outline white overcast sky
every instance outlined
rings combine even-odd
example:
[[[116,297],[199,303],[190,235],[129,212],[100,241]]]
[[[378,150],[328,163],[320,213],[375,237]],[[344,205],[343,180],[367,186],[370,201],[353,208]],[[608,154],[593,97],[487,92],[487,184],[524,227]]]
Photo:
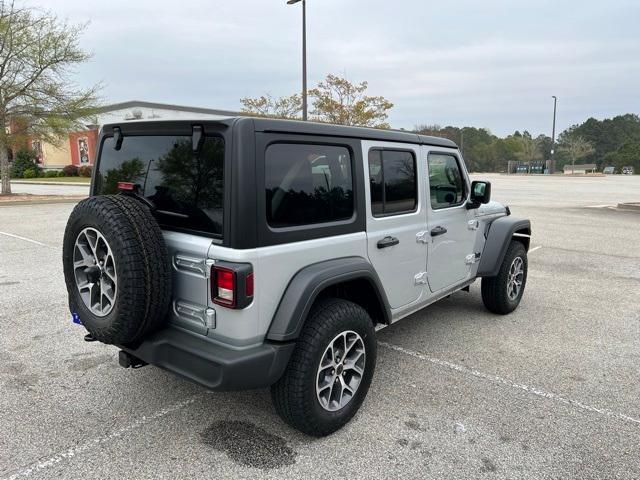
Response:
[[[602,118],[640,110],[640,0],[446,0],[307,0],[309,81],[312,86],[329,73],[342,74],[354,82],[368,80],[370,95],[383,95],[396,104],[389,117],[394,128],[412,128],[416,123],[484,127],[501,136],[517,130],[550,134],[553,102],[550,95],[558,95],[558,131],[591,117]],[[94,55],[90,63],[77,70],[78,84],[105,83],[104,97],[107,102],[142,100],[234,110],[240,109],[240,97],[270,93],[279,97],[300,90],[301,66],[301,5],[287,6],[284,0],[120,0],[98,1],[76,0],[24,0],[29,4],[46,8],[72,22],[89,22],[82,45]]]

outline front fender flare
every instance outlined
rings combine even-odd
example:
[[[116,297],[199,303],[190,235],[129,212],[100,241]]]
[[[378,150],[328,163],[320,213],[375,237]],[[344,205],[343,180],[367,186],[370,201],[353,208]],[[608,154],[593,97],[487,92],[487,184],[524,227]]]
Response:
[[[274,316],[266,336],[266,340],[279,341],[288,341],[296,339],[299,335],[309,312],[316,298],[326,287],[351,280],[364,279],[370,282],[378,298],[377,299],[381,306],[385,323],[390,323],[390,308],[380,280],[373,267],[367,260],[361,257],[346,257],[321,262],[310,265],[297,272],[292,278],[285,291]]]
[[[492,277],[497,275],[509,245],[515,233],[519,232],[527,235],[531,235],[531,225],[529,219],[520,219],[508,216],[498,218],[491,223],[488,230],[484,248],[478,268],[477,277]],[[528,247],[529,242],[524,242],[526,247]]]

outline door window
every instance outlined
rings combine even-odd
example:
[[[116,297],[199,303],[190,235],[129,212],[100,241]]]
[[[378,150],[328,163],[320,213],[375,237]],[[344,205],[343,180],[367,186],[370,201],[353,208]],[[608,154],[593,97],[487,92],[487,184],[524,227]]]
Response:
[[[447,154],[435,153],[430,153],[428,157],[429,181],[431,205],[433,210],[461,205],[464,201],[465,197],[465,187],[464,178],[459,164],[455,156]]]
[[[393,215],[412,212],[416,210],[417,203],[416,166],[415,157],[411,151],[371,149],[369,153],[369,170],[371,206],[373,216],[380,216]]]

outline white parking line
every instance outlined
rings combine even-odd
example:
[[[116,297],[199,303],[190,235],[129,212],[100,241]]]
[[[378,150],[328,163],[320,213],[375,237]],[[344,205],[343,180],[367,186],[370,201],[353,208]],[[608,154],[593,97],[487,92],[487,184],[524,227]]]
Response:
[[[0,480],[16,480],[20,478],[24,478],[54,466],[99,446],[109,441],[122,436],[160,418],[182,409],[192,404],[200,397],[207,394],[198,394],[186,400],[174,404],[158,411],[149,416],[144,416],[130,424],[103,436],[95,438],[84,443],[70,448],[47,459],[36,462],[19,470],[15,473],[7,477],[0,478]]]
[[[41,242],[24,237],[17,235],[5,232],[0,232],[0,235],[2,235],[13,238],[21,240],[35,244],[41,246],[52,248],[57,248]]]
[[[426,355],[391,343],[379,341],[378,344],[387,348],[416,358],[460,373],[469,375],[486,380],[492,383],[499,384],[523,391],[539,397],[551,400],[579,409],[617,419],[622,421],[640,425],[640,419],[636,418],[604,408],[595,407],[576,400],[566,398],[554,393],[545,391],[532,386],[516,383],[499,376],[488,374],[443,360],[431,357]]]
[[[541,245],[530,249],[528,253],[532,253],[542,248],[542,246]]]

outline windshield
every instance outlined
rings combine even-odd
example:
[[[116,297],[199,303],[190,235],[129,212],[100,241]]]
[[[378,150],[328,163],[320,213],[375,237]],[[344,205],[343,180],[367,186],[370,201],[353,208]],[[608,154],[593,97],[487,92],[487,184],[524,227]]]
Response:
[[[120,150],[115,150],[113,137],[105,137],[98,162],[98,171],[95,178],[96,194],[118,194],[117,182],[131,182],[138,185],[141,193],[156,205],[159,223],[164,227],[204,232],[221,237],[223,232],[223,184],[224,140],[219,137],[207,137],[199,153],[193,153],[191,136],[125,136]]]

